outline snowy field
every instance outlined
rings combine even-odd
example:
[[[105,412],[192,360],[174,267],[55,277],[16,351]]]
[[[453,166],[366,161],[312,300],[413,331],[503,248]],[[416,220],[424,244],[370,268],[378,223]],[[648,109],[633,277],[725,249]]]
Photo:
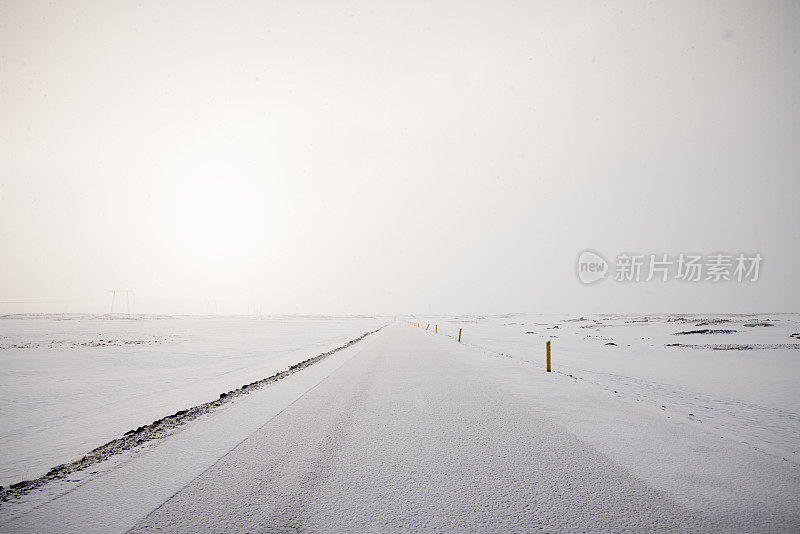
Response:
[[[378,317],[206,317],[142,317],[111,319],[93,316],[18,316],[0,316],[0,486],[38,477],[52,467],[74,459],[129,430],[185,408],[215,399],[220,393],[271,375],[293,364],[342,345],[364,333],[386,324],[390,319]]]
[[[507,357],[535,368],[545,368],[545,341],[552,340],[552,370],[584,386],[608,393],[652,421],[664,420],[683,421],[697,429],[746,444],[797,465],[800,459],[800,314],[771,314],[767,315],[594,315],[578,316],[526,315],[482,316],[475,317],[419,316],[410,319],[433,331],[437,324],[439,333],[456,338],[462,328],[462,342],[500,357]],[[593,407],[576,407],[578,389],[571,393],[560,386],[551,393],[566,396],[572,406],[557,406],[543,401],[541,408],[558,421],[574,429],[575,419],[569,409],[593,413]],[[581,436],[591,442],[594,437]]]
[[[371,526],[428,524],[437,531],[479,530],[480,521],[506,522],[525,532],[539,524],[546,531],[654,531],[797,532],[800,521],[800,472],[796,452],[798,423],[796,315],[701,317],[614,316],[568,317],[514,315],[499,317],[435,317],[427,331],[398,322],[311,366],[201,416],[168,435],[92,465],[0,505],[0,532],[126,532],[138,525],[158,531],[280,530],[286,510],[323,530],[369,531]],[[553,373],[544,372],[544,341],[553,340]],[[455,341],[459,327],[463,329],[462,344]]]

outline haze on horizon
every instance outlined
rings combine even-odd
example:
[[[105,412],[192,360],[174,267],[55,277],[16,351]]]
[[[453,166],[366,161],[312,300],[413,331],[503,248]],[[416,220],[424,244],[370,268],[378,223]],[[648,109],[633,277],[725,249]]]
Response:
[[[48,2],[10,0],[0,5],[0,312],[108,312],[111,289],[131,289],[133,313],[249,313],[762,312],[798,311],[800,292],[800,4],[793,2],[557,2],[209,2]],[[611,258],[620,253],[761,253],[764,259],[758,283],[578,283],[575,271],[576,254],[589,247]]]

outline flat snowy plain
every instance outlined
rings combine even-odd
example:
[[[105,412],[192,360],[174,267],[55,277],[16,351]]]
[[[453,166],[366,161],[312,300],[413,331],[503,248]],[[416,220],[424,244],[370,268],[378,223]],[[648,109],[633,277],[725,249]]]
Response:
[[[551,340],[553,372],[570,377],[583,386],[602,390],[647,412],[654,411],[653,418],[678,420],[765,451],[796,465],[800,462],[800,314],[772,314],[768,315],[597,315],[578,316],[512,315],[488,317],[417,317],[412,319],[444,335],[456,338],[461,327],[463,343],[481,349],[488,355],[504,357],[539,368],[545,366],[545,342]],[[542,408],[558,416],[565,408],[543,400]],[[581,407],[591,414],[591,407]]]
[[[501,316],[453,317],[413,317],[413,321],[454,340],[462,328],[462,343],[487,356],[477,368],[514,396],[529,402],[579,439],[684,506],[715,515],[724,530],[749,531],[787,528],[769,524],[769,518],[785,515],[786,510],[795,510],[789,531],[800,528],[800,344],[800,314],[730,315],[616,315],[554,316],[513,314]],[[545,341],[551,341],[553,371],[546,380],[525,380],[545,367]],[[738,523],[745,516],[750,523]]]
[[[49,468],[75,459],[134,428],[186,408],[213,400],[221,393],[268,376],[298,362],[337,347],[388,322],[386,317],[264,317],[136,317],[132,319],[71,315],[0,316],[0,486],[42,476]]]
[[[0,531],[38,532],[125,531],[132,528],[179,531],[185,527],[218,530],[240,524],[258,530],[279,524],[323,528],[394,530],[414,525],[421,530],[531,530],[644,530],[669,527],[679,531],[796,531],[800,526],[799,414],[800,344],[800,315],[761,316],[589,316],[415,317],[421,329],[398,323],[281,381],[243,396],[159,439],[41,488],[23,498],[0,504]],[[225,351],[234,336],[206,328],[206,341]],[[387,321],[366,318],[362,330],[343,336],[343,343]],[[553,373],[544,372],[544,342],[552,340]],[[175,336],[175,329],[151,330],[149,336]],[[272,374],[264,369],[234,385]],[[252,337],[237,346],[239,353],[256,343]],[[264,486],[274,469],[283,474]],[[322,346],[297,360],[325,351]],[[22,334],[13,343],[29,343]],[[462,344],[454,340],[462,328]]]

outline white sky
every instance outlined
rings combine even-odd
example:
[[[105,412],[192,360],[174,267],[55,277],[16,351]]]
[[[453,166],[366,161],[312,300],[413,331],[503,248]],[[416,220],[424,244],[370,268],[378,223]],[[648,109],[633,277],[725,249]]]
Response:
[[[439,313],[651,311],[797,311],[800,300],[800,5],[796,2],[582,2],[160,2],[0,1],[0,312],[108,311],[111,289],[133,289],[133,311],[147,313]],[[761,252],[764,262],[758,283],[603,283],[587,288],[575,279],[575,256],[587,247],[613,258],[619,253]]]

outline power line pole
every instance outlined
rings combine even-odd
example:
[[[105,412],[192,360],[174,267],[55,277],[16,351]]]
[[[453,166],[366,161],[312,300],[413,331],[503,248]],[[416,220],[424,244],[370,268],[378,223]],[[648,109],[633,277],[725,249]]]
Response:
[[[126,309],[128,318],[130,318],[130,294],[134,292],[130,290],[111,290],[112,296],[111,307],[109,315],[113,315],[116,298],[117,293],[125,294],[126,305]]]

